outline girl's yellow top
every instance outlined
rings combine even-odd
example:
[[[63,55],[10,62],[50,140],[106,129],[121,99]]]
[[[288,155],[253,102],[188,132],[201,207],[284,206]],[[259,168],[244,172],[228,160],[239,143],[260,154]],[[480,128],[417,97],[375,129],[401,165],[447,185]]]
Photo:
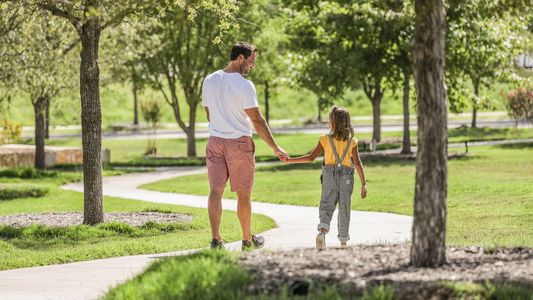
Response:
[[[324,165],[335,165],[336,160],[329,138],[328,134],[320,136],[319,141],[322,146],[324,150]],[[352,151],[357,145],[357,140],[354,136],[350,145],[349,151],[342,162],[342,166],[352,167],[350,160],[352,156]],[[349,141],[343,141],[333,138],[334,144],[336,148],[339,158],[341,158],[344,151],[348,142]]]

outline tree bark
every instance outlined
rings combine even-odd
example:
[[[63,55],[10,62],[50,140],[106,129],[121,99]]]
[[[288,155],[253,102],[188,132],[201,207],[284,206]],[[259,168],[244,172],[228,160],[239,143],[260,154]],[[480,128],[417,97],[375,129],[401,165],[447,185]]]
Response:
[[[51,101],[50,97],[47,97],[46,105],[45,124],[45,131],[44,135],[45,139],[49,139],[49,135],[50,119],[50,105]]]
[[[410,120],[409,107],[410,85],[410,74],[409,70],[404,70],[404,78],[403,101],[403,138],[401,154],[411,154],[410,133],[409,124]]]
[[[264,93],[265,107],[265,111],[266,121],[268,125],[269,123],[269,85],[268,81],[265,81],[265,89]]]
[[[34,113],[35,123],[35,158],[34,165],[36,169],[44,170],[46,166],[45,165],[45,132],[47,97],[45,96],[40,96],[37,100],[33,102]]]
[[[132,89],[134,101],[134,114],[133,123],[134,125],[138,125],[139,124],[138,117],[138,94],[137,96],[138,89],[137,85],[136,76],[134,69],[132,67],[132,74],[131,72],[132,78],[131,77],[132,83]]]
[[[418,267],[434,267],[444,264],[446,260],[445,238],[446,232],[447,162],[447,124],[446,91],[444,76],[444,44],[445,12],[443,0],[428,1],[424,0],[415,0],[415,13],[414,62],[417,99],[418,123],[418,144],[416,160],[416,184],[415,191],[411,254],[411,264]]]
[[[478,105],[479,87],[479,81],[474,81],[474,93],[475,99],[473,104],[472,121],[471,126],[472,128],[476,128],[477,124],[477,111]]]
[[[84,198],[84,224],[94,225],[103,222],[102,172],[101,145],[101,120],[102,122],[100,103],[99,78],[98,52],[99,48],[99,40],[101,32],[101,28],[97,19],[90,19],[85,22],[79,32],[82,46],[81,55],[80,78],[81,112],[82,134],[83,158]]]
[[[197,157],[196,148],[195,126],[196,113],[197,109],[197,104],[195,105],[190,106],[189,117],[189,124],[187,132],[186,130],[187,140],[187,156],[190,157]]]
[[[379,143],[381,140],[381,108],[380,103],[381,105],[382,94],[380,93],[376,93],[371,100],[373,109],[373,132],[372,139]]]
[[[381,101],[384,94],[384,91],[381,86],[381,78],[374,78],[369,81],[375,81],[372,83],[365,79],[363,82],[363,90],[367,97],[371,103],[373,108],[373,131],[372,140],[378,143],[381,141]]]
[[[321,113],[322,107],[321,102],[322,104],[322,100],[320,97],[317,101],[317,106],[318,110],[317,119],[318,123],[321,123],[322,122],[322,118]]]

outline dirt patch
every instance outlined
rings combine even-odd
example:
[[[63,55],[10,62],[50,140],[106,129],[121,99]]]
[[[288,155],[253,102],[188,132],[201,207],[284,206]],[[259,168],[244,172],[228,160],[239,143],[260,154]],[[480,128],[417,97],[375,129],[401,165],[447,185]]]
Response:
[[[447,252],[448,263],[440,268],[417,268],[409,266],[409,245],[391,245],[369,246],[362,245],[345,248],[333,248],[323,251],[312,249],[273,252],[259,251],[244,254],[240,261],[246,268],[256,274],[257,281],[249,288],[254,293],[264,292],[277,293],[284,286],[294,293],[305,295],[310,286],[328,286],[335,285],[344,293],[351,295],[360,295],[365,289],[384,284],[394,287],[396,297],[400,299],[447,299],[454,296],[450,289],[443,288],[442,281],[483,283],[487,281],[499,283],[511,283],[533,288],[533,248],[503,248],[490,251],[480,247],[461,247],[449,248]]]
[[[13,226],[19,228],[28,226],[32,224],[40,224],[52,227],[63,227],[82,224],[83,220],[83,216],[81,213],[73,212],[68,212],[66,213],[51,213],[29,214],[17,214],[4,216],[0,216],[0,224]],[[132,226],[141,226],[148,222],[165,223],[188,222],[192,222],[192,216],[186,214],[154,212],[127,212],[123,213],[104,213],[104,222],[121,222],[126,223]]]

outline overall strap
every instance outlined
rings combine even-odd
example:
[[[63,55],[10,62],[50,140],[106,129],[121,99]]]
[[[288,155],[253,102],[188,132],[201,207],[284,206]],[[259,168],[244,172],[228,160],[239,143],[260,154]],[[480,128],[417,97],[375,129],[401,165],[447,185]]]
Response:
[[[340,167],[342,164],[342,162],[346,156],[349,149],[350,148],[351,140],[349,140],[343,152],[343,154],[341,158],[339,158],[336,148],[333,141],[333,137],[330,135],[328,135],[329,139],[336,161],[336,165]]]
[[[338,155],[336,148],[333,141],[333,137],[330,135],[328,135],[331,146],[332,149],[336,160],[336,165],[340,166],[341,162]]]
[[[341,161],[342,162],[346,156],[350,148],[351,142],[352,140],[350,139],[347,144],[345,148],[342,156]],[[350,161],[353,168],[353,164],[351,158]]]

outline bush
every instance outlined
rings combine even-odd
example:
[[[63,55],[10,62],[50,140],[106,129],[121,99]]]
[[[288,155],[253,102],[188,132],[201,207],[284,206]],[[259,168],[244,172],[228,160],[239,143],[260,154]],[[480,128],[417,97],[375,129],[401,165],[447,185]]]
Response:
[[[13,143],[17,143],[20,139],[22,130],[22,126],[18,123],[6,120],[2,120],[4,121],[0,121],[0,145],[5,144]]]
[[[54,178],[58,176],[58,172],[54,171],[39,170],[31,167],[22,167],[18,168],[12,168],[0,169],[0,177],[9,178],[33,179],[43,178],[50,177]]]
[[[0,200],[10,200],[18,198],[24,198],[35,197],[33,198],[41,197],[47,194],[49,190],[46,188],[35,187],[29,186],[4,186],[0,185]]]
[[[522,87],[507,93],[507,108],[510,115],[515,121],[525,120],[533,124],[533,87]]]

